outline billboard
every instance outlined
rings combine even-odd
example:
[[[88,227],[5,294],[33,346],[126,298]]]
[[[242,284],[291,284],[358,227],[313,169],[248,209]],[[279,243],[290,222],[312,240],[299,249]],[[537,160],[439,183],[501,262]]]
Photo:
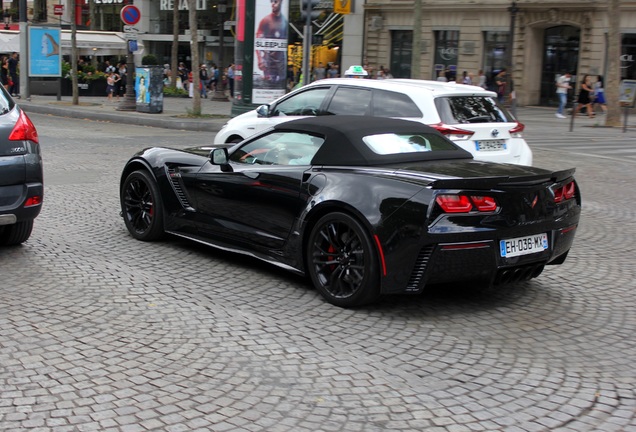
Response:
[[[28,47],[29,59],[28,64],[30,77],[61,77],[61,61],[60,48],[61,32],[60,28],[34,27],[29,27]]]
[[[255,15],[252,80],[252,103],[259,104],[268,103],[285,94],[286,90],[287,58],[289,0],[255,0]]]

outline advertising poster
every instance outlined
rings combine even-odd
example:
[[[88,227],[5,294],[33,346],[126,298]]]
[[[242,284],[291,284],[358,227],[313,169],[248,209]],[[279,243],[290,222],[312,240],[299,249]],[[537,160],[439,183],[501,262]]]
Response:
[[[254,40],[254,53],[252,103],[259,104],[268,103],[285,94],[286,90],[286,80],[288,33],[288,22],[289,0],[256,0]]]
[[[136,101],[137,105],[150,105],[150,92],[148,91],[149,79],[150,72],[148,68],[140,68],[136,68],[135,87]]]
[[[61,30],[58,28],[34,27],[29,27],[29,76],[34,77],[61,77],[61,59],[60,50]]]
[[[635,105],[636,95],[636,80],[622,80],[620,84],[620,91],[619,102],[624,106],[629,106],[633,107]]]

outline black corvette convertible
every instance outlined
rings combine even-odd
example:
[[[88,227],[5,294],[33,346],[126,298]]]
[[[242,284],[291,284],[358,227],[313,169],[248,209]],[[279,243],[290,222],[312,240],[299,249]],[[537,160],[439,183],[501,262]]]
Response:
[[[490,285],[528,280],[538,276],[546,266],[563,263],[572,244],[580,215],[581,197],[572,169],[554,172],[532,167],[480,162],[430,127],[404,120],[354,116],[333,116],[302,119],[283,123],[232,147],[183,149],[147,148],[131,158],[123,170],[120,189],[122,213],[126,226],[135,239],[153,241],[167,233],[258,258],[301,274],[306,274],[327,301],[344,308],[374,301],[382,294],[419,293],[429,284],[453,283]]]

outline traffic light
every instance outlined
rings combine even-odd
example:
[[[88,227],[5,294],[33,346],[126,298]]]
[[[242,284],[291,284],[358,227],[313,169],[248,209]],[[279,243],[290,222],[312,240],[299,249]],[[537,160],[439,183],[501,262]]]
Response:
[[[311,20],[315,20],[324,12],[320,9],[316,9],[320,4],[322,0],[301,0],[300,7],[301,5],[301,15],[303,20],[307,20],[307,12],[309,9],[310,13]]]

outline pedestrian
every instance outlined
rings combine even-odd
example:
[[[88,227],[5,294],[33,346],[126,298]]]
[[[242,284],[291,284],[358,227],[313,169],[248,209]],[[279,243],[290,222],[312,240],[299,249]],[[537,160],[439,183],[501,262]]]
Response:
[[[313,73],[313,80],[316,81],[324,79],[326,76],[326,70],[322,62],[319,62],[317,67],[314,68]]]
[[[462,84],[471,85],[473,85],[473,78],[471,73],[469,76],[468,72],[464,71],[462,74]]]
[[[593,91],[593,89],[590,76],[586,73],[581,81],[581,85],[577,101],[577,105],[573,115],[574,116],[585,106],[589,118],[594,118],[595,116],[592,110],[592,98],[591,94]]]
[[[234,63],[230,63],[228,66],[227,73],[229,89],[230,98],[234,98],[234,78],[235,74],[234,69]]]
[[[557,113],[554,115],[558,118],[564,119],[567,118],[564,112],[567,102],[568,91],[572,88],[570,84],[571,76],[572,76],[570,72],[566,72],[558,77],[557,76],[556,85],[556,92],[559,102]]]
[[[119,76],[119,80],[117,83],[117,95],[119,100],[119,96],[125,96],[127,90],[126,85],[127,87],[127,67],[126,63],[122,61],[118,65],[117,69],[117,73]]]
[[[115,73],[116,71],[116,70],[115,66],[111,65],[111,63],[107,60],[105,61],[104,72],[107,74],[112,73],[110,72]]]
[[[218,69],[216,66],[216,64],[212,63],[211,66],[210,72],[209,89],[214,92],[218,83]]]
[[[187,85],[188,93],[189,97],[192,98],[194,97],[194,91],[193,76],[193,72],[189,70],[187,79],[188,87]]]
[[[443,82],[447,82],[448,80],[446,77],[445,71],[444,70],[440,70],[438,73],[437,81]]]
[[[201,64],[199,69],[200,87],[200,96],[203,98],[207,98],[207,85],[208,87],[210,77],[209,76],[207,67],[205,64]]]
[[[177,88],[187,89],[188,78],[189,74],[189,70],[188,70],[183,62],[180,62],[178,68],[177,73],[178,75]],[[180,83],[182,85],[179,85],[179,81]]]
[[[487,89],[487,77],[484,72],[481,68],[478,72],[478,86],[484,89]]]
[[[498,99],[501,103],[505,102],[505,97],[509,90],[508,87],[508,77],[506,68],[502,68],[495,78],[496,87],[497,91]]]
[[[327,73],[328,78],[337,78],[339,75],[338,69],[338,65],[334,63],[330,63],[328,68]]]
[[[19,77],[18,73],[19,65],[18,53],[13,51],[8,60],[8,69],[10,82],[10,86],[9,91],[11,95],[20,98],[19,91]]]
[[[108,102],[112,102],[113,94],[116,94],[118,102],[119,100],[119,95],[118,91],[117,84],[120,80],[120,76],[113,71],[107,73],[107,77],[106,79],[107,83],[106,90],[107,94]],[[114,66],[113,69],[114,71]]]
[[[604,84],[602,75],[598,75],[596,83],[594,85],[594,90],[595,96],[593,106],[599,104],[602,110],[602,114],[607,114],[607,109],[606,100],[604,94]]]
[[[2,56],[0,63],[0,81],[3,86],[8,90],[10,86],[10,82],[8,66],[8,57],[6,56]]]

